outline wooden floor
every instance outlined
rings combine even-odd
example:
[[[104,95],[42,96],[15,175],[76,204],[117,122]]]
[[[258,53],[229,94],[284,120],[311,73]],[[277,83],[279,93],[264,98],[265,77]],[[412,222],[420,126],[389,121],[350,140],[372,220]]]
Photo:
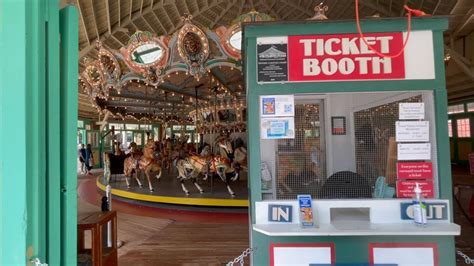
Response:
[[[180,219],[182,212],[177,211],[177,215],[158,213],[151,213],[150,209],[130,208],[135,210],[128,213],[122,205],[121,208],[114,208],[118,213],[118,239],[126,244],[119,249],[119,265],[131,265],[135,266],[146,265],[222,265],[230,261],[239,255],[249,246],[248,225],[244,219],[227,220],[219,215],[219,219],[214,219],[215,215],[199,215],[204,217],[192,220],[190,215],[183,215],[183,219]],[[92,198],[96,199],[100,197],[99,192],[88,188],[87,192],[79,191],[78,204],[78,212],[81,213],[99,210],[99,201],[90,205],[90,200],[83,199],[85,194],[97,193]],[[78,187],[83,190],[86,182],[94,182],[94,177],[79,176]],[[114,202],[115,206],[122,204]],[[136,215],[140,213],[139,209],[144,215]],[[170,218],[158,218],[153,216],[164,217]],[[205,216],[210,216],[206,221]]]

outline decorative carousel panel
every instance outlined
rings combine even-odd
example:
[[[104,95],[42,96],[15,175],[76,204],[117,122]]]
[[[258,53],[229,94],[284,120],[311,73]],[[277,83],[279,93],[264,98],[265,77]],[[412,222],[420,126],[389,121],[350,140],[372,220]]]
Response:
[[[116,57],[99,42],[98,44],[99,50],[99,64],[102,71],[107,78],[107,79],[114,80],[119,80],[121,76],[121,68],[119,63]]]
[[[192,16],[188,15],[183,17],[184,23],[178,34],[178,41],[177,45],[179,54],[181,58],[186,64],[189,70],[189,73],[199,80],[206,72],[204,65],[209,55],[209,43],[206,35],[203,30],[202,30],[190,21]]]
[[[151,32],[137,31],[131,38],[126,48],[124,47],[120,49],[125,61],[129,67],[132,70],[143,75],[149,83],[156,84],[160,81],[160,77],[164,72],[169,60],[170,55],[169,46],[168,48],[169,40],[167,36],[153,37]]]

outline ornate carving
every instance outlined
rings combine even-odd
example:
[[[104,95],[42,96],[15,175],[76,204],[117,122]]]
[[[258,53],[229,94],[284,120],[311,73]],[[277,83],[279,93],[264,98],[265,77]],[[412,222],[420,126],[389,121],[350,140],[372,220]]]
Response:
[[[209,55],[209,43],[206,35],[203,30],[198,27],[191,22],[192,15],[186,15],[182,17],[184,24],[178,33],[178,41],[177,45],[179,54],[181,58],[187,66],[190,74],[194,76],[198,81],[206,72],[206,68],[205,70],[204,65]]]

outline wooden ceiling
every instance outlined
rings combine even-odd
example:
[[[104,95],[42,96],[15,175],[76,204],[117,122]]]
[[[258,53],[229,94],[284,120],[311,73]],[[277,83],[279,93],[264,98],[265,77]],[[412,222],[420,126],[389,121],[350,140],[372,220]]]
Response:
[[[80,59],[86,58],[97,59],[98,52],[95,41],[100,40],[106,48],[117,50],[126,44],[132,34],[138,30],[148,31],[158,35],[170,35],[179,30],[182,25],[181,15],[188,13],[193,15],[193,23],[201,27],[213,29],[221,25],[227,26],[241,14],[246,13],[254,9],[262,13],[267,13],[278,21],[287,21],[304,20],[314,15],[313,7],[322,1],[306,0],[61,0],[61,5],[71,4],[76,6],[79,11],[79,39]],[[412,7],[434,15],[447,15],[452,14],[450,21],[450,35],[452,39],[457,39],[470,33],[474,27],[473,11],[474,1],[470,0],[359,0],[360,12],[362,17],[378,14],[382,17],[396,17],[404,15],[403,5],[407,4]],[[329,19],[354,19],[354,0],[325,0],[324,2],[329,8],[327,15]],[[460,69],[454,69],[448,76],[448,92],[450,84],[463,87],[457,89],[466,97],[466,88],[472,91],[473,78]],[[79,113],[81,117],[97,117],[95,109],[87,102],[87,98],[81,95],[80,100]],[[84,60],[80,60],[80,72],[84,69]]]

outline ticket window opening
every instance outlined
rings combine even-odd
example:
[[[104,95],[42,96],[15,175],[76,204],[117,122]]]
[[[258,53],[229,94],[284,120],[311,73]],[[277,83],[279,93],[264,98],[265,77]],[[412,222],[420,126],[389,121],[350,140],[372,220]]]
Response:
[[[294,138],[268,139],[261,138],[262,188],[262,198],[267,200],[280,199],[295,199],[300,194],[310,194],[315,199],[411,198],[415,180],[423,185],[426,198],[436,198],[438,194],[436,168],[437,159],[436,150],[435,119],[432,92],[426,91],[411,92],[332,93],[314,95],[308,94],[294,96]],[[411,118],[406,106],[413,107],[415,111]],[[405,172],[402,176],[396,174],[401,166]]]

